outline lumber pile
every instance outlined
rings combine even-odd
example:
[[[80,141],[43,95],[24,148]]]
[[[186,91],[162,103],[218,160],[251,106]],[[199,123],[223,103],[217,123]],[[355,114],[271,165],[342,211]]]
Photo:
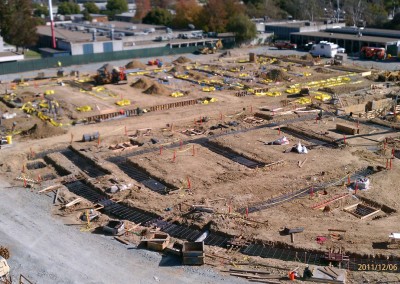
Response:
[[[280,275],[272,275],[270,271],[260,270],[244,269],[234,268],[230,268],[229,271],[230,275],[233,276],[245,278],[252,282],[269,283],[273,284],[278,283],[280,283],[279,279],[284,278]],[[276,279],[276,281],[275,281],[271,279]]]

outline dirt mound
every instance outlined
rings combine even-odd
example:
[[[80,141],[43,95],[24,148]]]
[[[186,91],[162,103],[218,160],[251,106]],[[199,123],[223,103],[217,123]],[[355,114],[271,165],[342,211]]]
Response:
[[[146,89],[148,88],[152,85],[152,81],[146,78],[141,78],[135,82],[131,84],[131,87],[142,89]]]
[[[313,56],[310,54],[306,54],[300,57],[302,60],[312,61],[313,60]]]
[[[271,80],[276,81],[280,81],[284,80],[287,76],[285,75],[284,71],[283,71],[279,69],[273,69],[266,73],[266,77]]]
[[[174,73],[178,72],[179,73],[184,73],[186,70],[183,66],[177,65],[173,67],[170,71],[170,72]]]
[[[5,259],[9,259],[10,255],[9,251],[6,247],[0,246],[0,256],[1,256]]]
[[[169,90],[162,85],[157,83],[153,83],[149,88],[144,91],[144,93],[149,94],[167,95],[169,94]]]
[[[321,73],[327,74],[330,73],[334,72],[326,68],[319,67],[315,69],[316,72]]]
[[[277,60],[273,62],[272,63],[272,64],[277,65],[281,65],[283,62],[282,61],[278,59],[279,60]]]
[[[191,62],[192,61],[188,58],[184,56],[182,56],[178,57],[175,61],[172,62],[175,64],[177,63],[182,64]]]
[[[68,131],[67,130],[62,128],[63,127],[56,127],[46,122],[41,121],[39,122],[34,124],[34,126],[29,129],[22,132],[21,134],[24,136],[29,136],[30,139],[39,139],[60,135],[64,134]]]
[[[137,60],[132,60],[134,61],[131,61],[124,66],[129,69],[139,68],[143,69],[146,68],[146,65],[143,63]]]
[[[191,71],[189,73],[190,77],[191,75],[193,79],[198,80],[202,80],[207,78],[207,76],[199,72]]]

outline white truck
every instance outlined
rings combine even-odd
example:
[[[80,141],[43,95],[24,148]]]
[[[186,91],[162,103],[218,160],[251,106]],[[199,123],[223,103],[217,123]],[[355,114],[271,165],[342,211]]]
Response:
[[[314,44],[311,49],[309,53],[313,56],[318,56],[332,58],[338,53],[339,46],[338,45],[331,42],[324,41],[320,41],[318,44]]]

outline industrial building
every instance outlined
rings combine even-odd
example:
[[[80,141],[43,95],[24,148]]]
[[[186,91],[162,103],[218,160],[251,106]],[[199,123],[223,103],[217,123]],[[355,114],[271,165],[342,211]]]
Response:
[[[385,30],[369,29],[370,33],[366,33],[362,30],[357,29],[353,29],[354,33],[350,33],[351,29],[347,28],[342,29],[332,29],[322,32],[300,32],[292,33],[290,37],[291,42],[295,43],[300,46],[310,42],[330,41],[337,44],[341,47],[345,48],[347,53],[358,53],[363,46],[378,47],[384,47],[387,51],[387,53],[397,57],[398,53],[398,47],[400,44],[400,36],[396,37],[395,31],[392,33],[384,33]],[[373,34],[370,30],[374,30],[377,31]],[[388,38],[387,35],[393,36]]]
[[[15,53],[13,49],[14,48],[9,48],[5,47],[4,42],[2,37],[0,35],[0,63],[4,62],[8,62],[22,60],[24,59],[24,55],[23,54]]]
[[[56,45],[56,49],[51,49],[51,30],[49,26],[38,26],[39,40],[37,46],[46,56],[81,55],[99,53],[153,48],[169,46],[171,48],[178,48],[192,46],[201,46],[205,45],[209,42],[216,42],[219,38],[213,38],[203,37],[203,31],[173,31],[163,26],[159,26],[112,21],[105,23],[101,22],[97,23],[68,23],[56,24],[55,29]],[[234,34],[228,36],[224,33],[224,41],[228,42],[234,40]]]
[[[265,23],[265,32],[270,33],[274,33],[276,39],[285,40],[289,40],[292,33],[297,33],[314,32],[319,31],[330,28],[339,27],[344,27],[346,23],[327,23],[321,22],[299,21],[281,21],[277,22],[271,22]]]

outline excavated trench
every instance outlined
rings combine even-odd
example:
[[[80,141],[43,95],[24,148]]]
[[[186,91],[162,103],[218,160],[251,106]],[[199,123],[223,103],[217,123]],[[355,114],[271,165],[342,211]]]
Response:
[[[263,210],[282,204],[282,203],[291,201],[298,198],[303,197],[309,194],[312,189],[314,193],[329,187],[342,184],[347,178],[347,175],[346,177],[336,180],[321,184],[317,186],[304,188],[293,192],[281,195],[253,205],[248,208],[248,212],[251,213]],[[364,177],[371,175],[374,171],[369,168],[365,168],[367,169],[362,169],[352,175],[351,178],[353,180],[357,178]],[[247,208],[242,208],[238,210],[239,213],[244,214]]]
[[[104,195],[81,181],[76,181],[65,185],[70,191],[85,198],[94,203],[98,203],[104,206],[104,212],[115,217],[148,226],[156,226],[173,237],[190,241],[194,241],[204,233],[200,229],[165,221],[155,214],[114,202]],[[325,264],[323,258],[324,252],[307,250],[303,250],[286,245],[286,247],[273,244],[267,244],[254,241],[239,251],[246,255],[302,262],[309,264]],[[152,185],[158,182],[150,177],[147,173],[140,169],[135,168],[126,162],[128,157],[139,155],[158,150],[154,148],[130,153],[123,157],[110,157],[107,161],[114,163],[129,176],[145,185],[151,189]],[[81,156],[69,149],[54,149],[41,153],[34,158],[44,157],[50,153],[60,152],[79,168],[84,169],[90,177],[97,177],[107,174],[100,169],[93,166],[93,162]],[[196,143],[208,148],[212,151],[250,168],[260,166],[261,163],[242,157],[247,160],[239,159],[240,155],[226,149],[218,147],[207,138],[199,138],[184,143]],[[360,264],[396,264],[400,267],[400,260],[393,258],[389,260],[386,256],[376,257],[365,255],[351,254],[348,266],[350,270],[358,271]],[[272,207],[305,195],[309,193],[309,187],[255,205],[249,208],[249,212],[254,212]],[[233,237],[220,232],[211,232],[203,242],[207,245],[225,247]],[[281,125],[288,123],[311,119],[307,117],[302,117],[288,121],[261,125],[256,127],[213,136],[216,137]],[[344,179],[333,181],[314,188],[314,192],[336,184],[342,183]],[[364,169],[351,176],[355,178],[372,174],[371,169]],[[164,192],[167,186],[159,184],[151,190]],[[65,169],[53,165],[57,168],[65,175]],[[171,148],[178,147],[177,143],[166,147]],[[311,137],[321,142],[317,137]],[[387,271],[391,273],[400,271]],[[147,186],[145,181],[149,181]]]
[[[68,148],[60,152],[62,154],[68,159],[77,167],[79,168],[89,176],[89,177],[94,178],[100,177],[109,174],[95,165],[94,162],[89,159],[84,157],[72,150]]]
[[[161,231],[167,233],[173,237],[179,239],[184,239],[188,241],[194,241],[204,233],[201,230],[183,225],[165,221],[155,214],[114,202],[81,181],[76,181],[71,183],[67,183],[66,186],[70,191],[94,203],[98,203],[104,206],[103,211],[108,214],[124,220],[128,220],[138,224],[149,227],[154,225],[160,228]],[[324,252],[312,250],[307,251],[292,247],[286,244],[280,245],[277,243],[267,244],[254,241],[255,242],[241,248],[240,252],[246,255],[253,256],[259,256],[263,258],[272,258],[287,261],[295,261],[315,265],[324,265],[328,264],[324,259]],[[342,266],[354,271],[358,271],[360,264],[396,264],[400,267],[400,260],[392,258],[391,260],[384,257],[380,258],[362,255],[352,254],[349,262],[343,262]],[[222,247],[225,248],[230,240],[233,240],[234,236],[229,236],[220,232],[210,232],[204,241],[206,245]],[[391,273],[397,271],[387,271]]]

